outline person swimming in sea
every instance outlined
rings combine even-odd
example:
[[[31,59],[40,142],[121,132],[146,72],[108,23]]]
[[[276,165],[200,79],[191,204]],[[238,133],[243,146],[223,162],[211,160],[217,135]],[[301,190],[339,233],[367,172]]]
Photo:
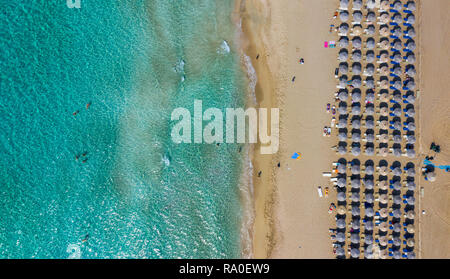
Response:
[[[85,237],[82,241],[83,243],[87,241],[88,240],[90,235],[88,234],[87,233]]]

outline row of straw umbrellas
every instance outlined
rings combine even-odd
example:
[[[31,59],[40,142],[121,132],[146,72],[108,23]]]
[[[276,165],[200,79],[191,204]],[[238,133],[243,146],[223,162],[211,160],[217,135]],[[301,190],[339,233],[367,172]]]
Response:
[[[376,1],[341,0],[339,18],[342,23],[338,27],[339,38],[338,45],[341,49],[338,54],[338,91],[334,97],[339,103],[338,108],[339,118],[335,125],[339,130],[339,143],[335,148],[339,154],[344,155],[350,145],[352,155],[356,157],[362,154],[369,156],[377,155],[385,157],[389,155],[415,157],[415,124],[414,120],[415,84],[416,69],[414,65],[416,58],[414,52],[416,48],[414,38],[416,34],[414,27],[415,19],[415,1],[381,1],[377,16]],[[345,247],[346,239],[349,243],[347,253],[353,258],[360,258],[362,254],[367,258],[407,257],[414,258],[414,216],[415,166],[408,163],[403,170],[397,165],[393,165],[389,168],[383,159],[377,167],[372,164],[361,166],[353,161],[348,165],[339,162],[334,172],[338,175],[332,179],[338,191],[337,196],[338,204],[336,218],[337,231],[335,238],[338,245],[335,252],[338,257],[346,257]],[[348,214],[352,219],[347,224],[346,219]],[[375,174],[379,174],[379,179],[375,180]],[[364,192],[360,191],[362,181]],[[348,225],[350,233],[345,233]],[[367,11],[363,13],[363,4]],[[365,213],[360,212],[363,206]],[[392,176],[389,181],[387,174]],[[362,23],[368,26],[363,28]]]

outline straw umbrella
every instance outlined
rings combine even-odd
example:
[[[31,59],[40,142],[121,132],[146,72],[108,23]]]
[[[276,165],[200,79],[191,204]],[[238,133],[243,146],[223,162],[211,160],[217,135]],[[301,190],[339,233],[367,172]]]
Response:
[[[388,75],[389,71],[389,69],[388,67],[384,65],[379,68],[379,74],[386,78],[382,79],[380,79],[379,84],[380,88],[385,89],[387,89],[389,86],[388,81],[385,76]]]
[[[388,61],[389,57],[388,53],[385,52],[381,54],[379,58],[379,62],[384,63]]]
[[[375,138],[374,134],[366,134],[366,141],[370,143],[374,143],[375,139]],[[369,152],[372,152],[373,150],[373,152],[372,156],[373,155],[375,151],[373,147],[368,147],[366,150],[370,148],[373,149]],[[366,152],[367,154],[367,151]]]
[[[414,181],[408,181],[406,184],[406,185],[408,189],[408,190],[413,191],[416,189],[416,185]]]
[[[337,182],[337,186],[341,188],[347,187],[346,186],[346,179],[344,178],[338,178]]]
[[[388,155],[388,149],[386,148],[380,148],[379,153],[380,156],[385,157]]]
[[[362,6],[363,5],[362,0],[354,0],[353,3],[353,9],[356,10],[361,10]]]
[[[339,121],[337,125],[338,128],[346,128],[347,126],[347,120],[342,118],[340,119],[339,120]]]
[[[415,169],[413,168],[408,168],[406,171],[406,175],[410,177],[416,176],[415,175]]]
[[[383,25],[382,27],[381,25],[379,32],[381,36],[385,37],[389,35],[389,30],[387,26],[388,25]],[[380,41],[382,44],[384,49],[387,49],[389,45],[388,44],[389,40],[388,42],[387,38],[382,38],[382,40]],[[382,16],[382,20],[384,20],[384,16]],[[383,41],[384,43],[385,41],[386,45],[384,45]],[[387,18],[389,17],[387,16],[386,16]],[[387,20],[388,22],[388,19]]]
[[[393,245],[398,247],[401,246],[401,239],[398,237],[393,237]]]
[[[392,173],[397,176],[398,176],[402,174],[402,171],[400,167],[396,167],[392,169]]]
[[[397,39],[395,41],[394,39],[393,45],[392,47],[397,50],[400,50],[402,48],[402,44],[401,40]]]
[[[367,15],[367,22],[375,22],[376,20],[376,14],[374,12],[370,11],[369,11]]]
[[[340,12],[340,19],[343,23],[344,22],[348,21],[349,17],[349,13],[346,11],[344,10]]]
[[[354,75],[359,75],[361,72],[361,64],[359,63],[353,63],[352,66],[352,71]]]
[[[414,80],[411,79],[407,81],[405,85],[405,87],[409,90],[414,90],[415,88],[415,84]]]
[[[393,9],[399,11],[402,9],[402,4],[401,2],[397,0],[398,1],[395,1],[393,5]]]
[[[401,252],[398,250],[397,250],[393,252],[393,259],[400,259],[401,257]]]
[[[347,152],[346,147],[342,146],[339,146],[338,149],[338,153],[341,155],[345,155]]]
[[[402,199],[400,195],[393,195],[393,203],[396,205],[400,205],[402,203]]]
[[[352,210],[352,216],[360,216],[360,208],[358,207],[353,207]]]
[[[386,236],[382,236],[378,238],[379,242],[379,245],[382,246],[387,246],[388,242],[387,238]],[[387,224],[386,223],[382,223],[382,224],[386,224],[387,227]]]
[[[352,133],[352,141],[355,142],[360,142],[361,138],[361,134],[359,133]]]
[[[411,104],[414,104],[416,99],[414,95],[415,94],[409,94],[406,99],[407,102]]]
[[[401,190],[401,185],[400,181],[395,181],[392,185],[395,190]]]
[[[408,65],[406,69],[406,74],[412,77],[414,77],[416,75],[416,71],[414,66],[412,65]]]
[[[384,250],[380,250],[379,254],[379,258],[382,259],[386,259],[387,257],[387,252],[385,248]]]
[[[359,258],[360,254],[360,253],[359,249],[353,248],[351,250],[351,257],[354,258]]]
[[[416,128],[415,123],[411,122],[410,121],[407,125],[407,129],[410,131],[415,131]]]
[[[388,10],[390,6],[389,1],[387,0],[382,0],[380,3],[380,9],[383,10]]]
[[[371,49],[370,50],[375,48],[375,40],[371,37],[367,39],[366,44],[367,49]]]
[[[358,234],[354,233],[352,233],[350,237],[350,239],[351,243],[355,244],[359,244],[360,242],[360,238]]]
[[[395,209],[394,211],[393,209],[393,216],[396,218],[400,218],[401,216],[401,211],[399,209]]]
[[[375,33],[376,29],[374,25],[369,25],[365,30],[366,34],[369,36],[373,36]]]
[[[408,135],[407,137],[406,135],[406,140],[409,144],[413,144],[416,143],[416,137],[413,135]]]
[[[361,60],[361,51],[357,50],[356,50],[352,52],[352,60],[356,62],[360,62]]]
[[[358,179],[352,179],[351,182],[351,187],[355,189],[359,189],[360,187],[360,180]]]
[[[406,212],[406,218],[412,220],[414,220],[415,215],[413,210],[408,210],[410,211]]]
[[[344,10],[348,9],[349,1],[350,0],[340,0],[340,9],[344,9]]]
[[[373,180],[366,179],[364,180],[365,188],[368,190],[370,190],[374,188],[374,184]]]
[[[412,41],[407,42],[406,44],[406,48],[409,50],[414,51],[416,49],[416,45],[414,41],[410,40]]]
[[[385,208],[383,208],[379,210],[380,217],[385,218],[388,216],[388,210]],[[384,194],[380,196],[380,202],[381,200],[381,196],[387,196]],[[387,197],[385,198],[386,200],[387,202]]]
[[[340,38],[338,42],[338,45],[339,47],[344,48],[348,47],[349,43],[349,41],[347,37],[344,36],[340,37]]]
[[[362,42],[360,37],[354,37],[352,40],[352,44],[353,48],[360,49],[361,49],[362,45]]]
[[[373,175],[374,173],[374,167],[371,165],[370,165],[366,167],[365,172],[367,175]]]
[[[381,14],[379,18],[379,21],[383,24],[387,24],[389,21],[389,14],[385,12],[381,13]]]
[[[408,14],[406,17],[406,23],[409,24],[415,24],[415,18],[414,14]]]
[[[410,158],[415,158],[416,154],[414,149],[407,149],[406,152],[407,157]]]
[[[366,5],[368,9],[375,9],[376,7],[376,0],[367,0],[367,1]]]
[[[379,169],[380,174],[384,176],[388,174],[387,173],[388,170],[386,166],[381,166]],[[382,180],[380,183],[383,182]]]
[[[355,11],[353,14],[353,21],[357,23],[360,23],[361,22],[363,18],[363,13],[362,15],[361,11]]]
[[[392,31],[392,35],[398,37],[400,37],[401,36],[402,30],[400,26],[396,26]]]
[[[380,231],[385,232],[388,230],[388,224],[385,222],[383,222],[379,224],[379,229]],[[385,246],[384,244],[383,246]]]
[[[338,109],[338,113],[342,115],[346,115],[347,113],[347,104],[343,102],[341,104],[340,102]],[[344,118],[345,122],[347,121]]]
[[[397,233],[401,232],[401,229],[402,227],[400,223],[395,223],[393,226],[393,228],[394,232],[398,232]]]
[[[411,11],[415,11],[416,9],[416,5],[414,1],[408,1],[406,5],[407,10]]]
[[[342,202],[346,200],[346,197],[345,192],[341,192],[337,193],[337,200],[340,202]]]
[[[406,62],[410,63],[411,64],[415,63],[416,59],[415,54],[411,52],[407,54],[406,57]]]
[[[411,38],[414,38],[416,36],[416,32],[414,28],[415,27],[410,26],[412,27],[408,27],[406,34],[408,36]]]
[[[361,125],[360,120],[356,119],[353,119],[351,122],[352,127],[356,129],[360,129]]]
[[[380,110],[380,115],[383,116],[388,116],[389,114],[388,108],[386,107],[381,107]],[[387,123],[387,121],[382,121],[379,123],[383,123],[383,122]],[[381,97],[384,95],[383,93]],[[385,129],[388,127],[384,128]],[[386,95],[387,97],[387,94]]]
[[[341,218],[339,218],[338,220],[337,218],[336,224],[337,228],[342,229],[346,227],[345,219]]]
[[[354,156],[359,156],[361,154],[361,150],[360,147],[356,146],[353,146],[351,151]]]
[[[375,72],[375,68],[373,64],[367,64],[366,68],[365,69],[365,74],[369,76],[373,76],[374,72]]]
[[[383,120],[379,122],[380,129],[386,130],[389,126],[389,124],[387,120]],[[380,135],[380,141],[384,142],[384,138],[386,134],[382,134],[384,135]]]
[[[413,196],[409,196],[406,200],[408,205],[414,205],[415,203],[415,198]]]
[[[346,35],[348,33],[349,29],[349,28],[348,24],[344,23],[342,23],[339,27],[339,33],[343,35]]]
[[[367,217],[373,217],[374,215],[374,211],[373,207],[368,207],[367,209],[366,207],[365,214]]]
[[[351,197],[352,202],[358,202],[360,200],[360,196],[359,193],[355,192],[352,192]]]
[[[342,62],[347,61],[348,57],[348,51],[345,49],[341,49],[339,53],[338,59]]]
[[[344,62],[343,62],[339,64],[339,72],[344,75],[348,73],[348,64]]]
[[[361,107],[356,105],[357,106],[352,106],[351,114],[354,115],[360,115],[361,113]],[[360,128],[356,128],[356,126],[353,127],[357,129],[358,129]],[[357,125],[358,125],[358,123],[354,124]],[[353,120],[352,123],[353,125]]]
[[[415,259],[415,257],[416,257],[414,252],[408,252],[407,255],[407,259]]]
[[[403,19],[400,13],[396,13],[396,15],[395,13],[392,19],[393,22],[397,24],[401,24],[403,20]]]
[[[408,233],[413,234],[415,232],[414,225],[413,224],[409,224],[407,227],[407,231]]]
[[[336,240],[339,242],[345,242],[345,234],[341,232],[338,232],[336,235]]]
[[[372,204],[374,202],[374,198],[373,194],[366,194],[365,199],[366,202]],[[368,181],[372,181],[373,184],[373,181],[371,180]]]
[[[365,237],[364,242],[366,245],[370,245],[373,244],[373,236],[371,234],[367,234]]]
[[[356,218],[352,220],[352,222],[351,226],[353,230],[359,230],[360,228],[360,221],[359,217],[354,217]]]
[[[393,139],[394,143],[400,144],[402,142],[402,138],[401,135],[396,134],[396,135],[393,136]],[[398,127],[397,129],[399,130]],[[401,129],[401,126],[400,127]]]
[[[336,250],[336,255],[341,257],[345,255],[345,251],[344,248],[340,247],[339,246]]]
[[[415,116],[415,112],[414,108],[411,108],[406,111],[406,116],[409,117],[413,117]]]
[[[343,215],[345,215],[347,211],[345,206],[339,206],[337,210],[338,214]]]

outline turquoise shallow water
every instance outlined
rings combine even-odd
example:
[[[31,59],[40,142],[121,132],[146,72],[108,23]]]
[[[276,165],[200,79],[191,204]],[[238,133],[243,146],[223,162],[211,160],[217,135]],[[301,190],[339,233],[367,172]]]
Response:
[[[242,77],[239,56],[233,49],[230,53],[220,50],[223,41],[233,41],[235,30],[230,18],[234,1],[213,0],[169,1],[148,0],[100,1],[82,0],[82,9],[67,9],[65,1],[11,1],[1,0],[0,31],[1,96],[0,101],[0,258],[233,258],[241,256],[240,231],[242,211],[239,193],[239,183],[243,161],[237,145],[175,145],[170,138],[171,127],[170,114],[175,107],[185,107],[193,111],[194,98],[202,100],[204,107],[244,107],[246,82]]]

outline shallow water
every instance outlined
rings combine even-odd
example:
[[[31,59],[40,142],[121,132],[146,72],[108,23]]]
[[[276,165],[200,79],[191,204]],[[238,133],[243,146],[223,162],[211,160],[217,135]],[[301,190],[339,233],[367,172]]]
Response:
[[[1,92],[0,107],[0,219],[0,258],[233,258],[241,256],[240,228],[242,212],[239,187],[243,158],[237,145],[175,144],[170,139],[171,126],[170,115],[175,107],[185,107],[193,111],[194,98],[203,100],[203,107],[244,107],[247,84],[242,73],[239,54],[232,44],[236,31],[230,17],[234,1],[213,0],[209,1],[109,1],[82,1],[82,9],[68,9],[64,1],[5,1],[0,19]]]

